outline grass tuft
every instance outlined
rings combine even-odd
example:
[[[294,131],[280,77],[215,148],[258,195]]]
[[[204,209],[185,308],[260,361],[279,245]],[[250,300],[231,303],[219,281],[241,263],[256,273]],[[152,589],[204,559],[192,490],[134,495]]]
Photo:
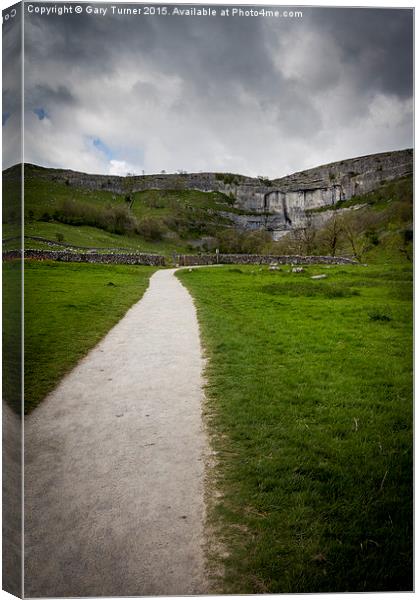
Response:
[[[390,315],[386,312],[383,312],[379,310],[375,309],[376,310],[373,310],[368,313],[369,319],[373,321],[386,322],[390,322],[392,319]]]
[[[263,286],[261,289],[265,293],[273,295],[286,295],[292,297],[321,297],[334,299],[335,298],[346,298],[360,295],[359,291],[348,287],[344,285],[334,284],[328,284],[319,282],[301,281],[296,282],[275,283]]]

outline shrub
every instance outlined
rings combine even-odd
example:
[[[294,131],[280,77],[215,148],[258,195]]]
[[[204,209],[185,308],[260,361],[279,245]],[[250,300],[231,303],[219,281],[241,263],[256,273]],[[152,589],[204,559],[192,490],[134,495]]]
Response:
[[[227,185],[233,184],[238,185],[239,183],[238,177],[236,175],[229,173],[216,173],[215,178],[216,176],[216,180],[223,181],[224,184]]]
[[[387,312],[383,312],[377,309],[373,310],[368,313],[369,319],[373,321],[388,322],[392,320],[388,313]]]
[[[267,249],[269,252],[269,248],[271,241],[271,237],[269,233],[265,230],[256,230],[258,231],[249,232],[243,234],[241,242],[241,252],[248,254],[263,254]]]
[[[67,224],[76,226],[85,225],[99,228],[112,233],[123,234],[129,233],[135,231],[137,224],[135,217],[130,214],[127,206],[121,205],[101,207],[84,202],[71,199],[65,199],[53,215],[54,220]],[[46,217],[40,220],[51,220],[50,216],[46,212]]]
[[[255,254],[269,253],[271,249],[271,236],[266,230],[251,231],[253,232],[234,229],[228,229],[218,234],[218,246],[221,253]]]
[[[271,187],[272,185],[272,181],[268,178],[264,176],[258,176],[258,178],[261,184],[266,186],[267,187]]]
[[[51,221],[51,216],[48,212],[44,212],[41,216],[39,220],[44,222],[48,222]]]
[[[145,217],[138,223],[137,228],[137,232],[145,238],[145,239],[153,241],[161,240],[166,230],[162,221],[156,218],[152,217]]]
[[[235,194],[231,191],[230,191],[228,195],[228,202],[232,207],[235,204],[236,200]]]

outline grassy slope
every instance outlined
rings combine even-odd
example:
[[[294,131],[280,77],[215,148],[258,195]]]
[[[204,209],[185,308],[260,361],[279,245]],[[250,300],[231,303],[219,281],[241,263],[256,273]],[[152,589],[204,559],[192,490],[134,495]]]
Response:
[[[107,247],[126,247],[135,250],[169,254],[173,252],[184,252],[188,250],[188,241],[202,235],[210,235],[228,225],[230,220],[220,213],[241,213],[238,209],[233,208],[230,200],[223,194],[216,192],[207,193],[196,190],[150,190],[135,193],[131,211],[137,219],[152,217],[163,225],[169,235],[158,241],[147,240],[138,235],[116,235],[93,227],[81,226],[74,226],[56,222],[44,222],[38,220],[46,213],[52,216],[66,198],[92,205],[108,206],[127,205],[123,195],[116,195],[108,191],[80,189],[37,176],[37,171],[29,167],[25,184],[25,234],[45,237],[54,241],[57,233],[63,235],[65,242],[73,245]],[[16,187],[16,182],[5,179],[3,189],[5,196],[12,196]],[[4,214],[4,221],[10,222],[10,212],[14,207],[9,207],[8,214]],[[35,248],[33,240],[27,240],[27,247]],[[13,235],[6,225],[4,236]],[[7,247],[14,247],[12,241]],[[36,247],[43,247],[37,242]]]
[[[280,273],[257,267],[203,269],[179,272],[179,277],[196,298],[204,343],[208,353],[208,411],[218,463],[214,484],[223,494],[212,510],[211,518],[225,540],[229,556],[224,559],[225,577],[221,589],[235,593],[406,590],[412,589],[411,554],[412,527],[411,448],[412,406],[411,273],[410,264],[388,266],[311,268],[300,274],[289,274],[285,267]],[[309,274],[328,272],[327,280],[311,281]]]
[[[147,287],[149,278],[155,269],[151,267],[81,264],[25,261],[25,384],[26,394],[25,403],[26,411],[33,409],[58,382],[68,370],[72,368],[119,320],[133,303],[140,299]],[[12,262],[4,264],[3,271],[6,279],[13,276],[16,265]]]
[[[184,250],[184,245],[162,241],[154,242],[145,240],[137,236],[127,236],[110,233],[94,227],[86,226],[75,226],[54,222],[32,222],[25,224],[25,235],[42,237],[53,242],[57,240],[57,234],[61,234],[64,239],[64,243],[71,245],[83,247],[108,248],[122,248],[132,252],[168,253],[180,250]],[[25,247],[32,249],[46,249],[51,250],[51,247],[39,241],[28,239],[25,242]],[[12,249],[19,248],[19,240],[11,240],[4,244],[4,249]],[[9,234],[9,228],[14,226],[5,225],[3,229],[5,237],[12,237],[12,233]]]

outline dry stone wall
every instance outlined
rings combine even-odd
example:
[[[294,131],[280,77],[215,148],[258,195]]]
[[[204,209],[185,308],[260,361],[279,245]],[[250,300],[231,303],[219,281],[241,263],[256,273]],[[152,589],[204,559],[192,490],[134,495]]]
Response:
[[[200,255],[174,255],[174,261],[178,266],[191,266],[225,264],[293,265],[336,264],[359,264],[355,260],[345,257],[284,255],[280,256],[272,255],[232,254],[204,254]],[[104,254],[92,252],[86,253],[80,253],[68,251],[36,250],[27,249],[23,252],[25,259],[40,260],[52,260],[64,262],[76,262],[106,264],[126,264],[131,265],[166,266],[165,256],[149,254]],[[3,261],[22,259],[22,252],[18,250],[3,251]]]
[[[165,256],[150,254],[129,254],[109,253],[105,254],[93,252],[84,253],[70,252],[72,251],[34,250],[29,249],[24,251],[24,258],[42,261],[45,260],[52,260],[64,262],[80,262],[87,263],[110,264],[144,265],[149,266],[165,266]],[[21,258],[22,254],[20,250],[3,251],[3,260],[9,260]]]
[[[176,255],[176,263],[181,266],[209,265],[220,264],[251,264],[268,265],[266,264],[290,265],[339,264],[359,264],[355,260],[344,257],[322,256],[310,256],[288,255],[279,256],[273,255],[230,254],[211,255]]]

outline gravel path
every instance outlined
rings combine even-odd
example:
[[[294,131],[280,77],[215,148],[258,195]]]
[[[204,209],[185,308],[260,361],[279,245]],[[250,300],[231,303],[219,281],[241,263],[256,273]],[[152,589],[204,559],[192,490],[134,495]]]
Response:
[[[204,529],[204,466],[208,448],[202,422],[202,359],[196,315],[191,297],[174,275],[174,270],[160,270],[153,275],[146,294],[25,421],[25,546],[25,597],[177,595],[201,594],[207,591],[203,554]]]

